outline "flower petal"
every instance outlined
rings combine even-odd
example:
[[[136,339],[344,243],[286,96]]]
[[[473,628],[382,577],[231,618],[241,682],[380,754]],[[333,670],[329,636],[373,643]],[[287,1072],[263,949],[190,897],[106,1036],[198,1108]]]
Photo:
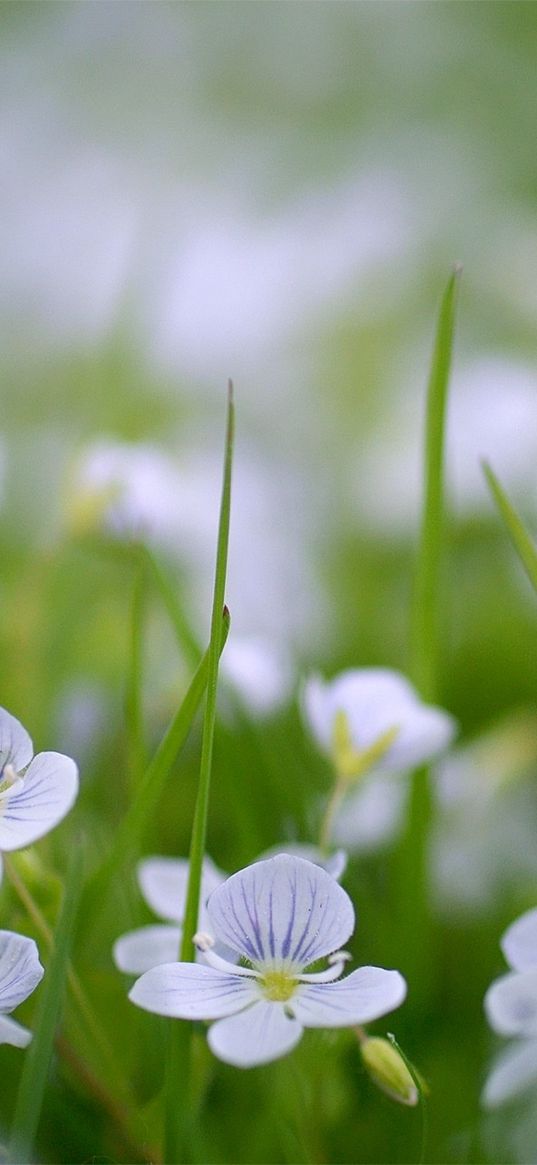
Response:
[[[497,1057],[485,1084],[482,1095],[482,1103],[487,1108],[494,1108],[508,1101],[522,1093],[537,1081],[537,1039],[525,1041],[517,1041],[507,1046]]]
[[[78,772],[76,764],[71,758],[55,752],[44,752],[37,755],[31,762],[24,776],[22,788],[16,788],[12,794],[6,794],[0,802],[0,849],[10,851],[25,847],[48,832],[65,816],[75,801],[78,790]]]
[[[7,1015],[0,1014],[0,1044],[9,1044],[16,1047],[25,1048],[30,1042],[32,1038],[32,1032]]]
[[[523,972],[513,972],[503,976],[492,984],[485,995],[484,1006],[491,1027],[500,1034],[511,1036],[537,1036],[537,969]]]
[[[398,971],[366,966],[357,970],[342,980],[334,983],[314,984],[301,983],[290,1003],[293,1012],[303,1027],[341,1027],[370,1022],[393,1010],[403,1002],[407,990],[405,981]]]
[[[537,967],[537,907],[528,911],[511,924],[504,934],[501,943],[502,950],[507,961],[515,971],[526,971]]]
[[[137,876],[141,891],[147,903],[159,917],[176,921],[183,921],[188,881],[189,865],[188,860],[154,856],[143,860],[137,866]],[[216,867],[210,858],[205,858],[203,865],[201,896],[203,905],[216,887],[225,881],[226,875]],[[203,930],[203,916],[200,911],[199,928]]]
[[[259,1000],[256,1004],[248,1009],[212,1025],[208,1034],[208,1042],[211,1049],[218,1058],[237,1067],[246,1068],[270,1062],[283,1056],[290,1052],[300,1040],[303,1030],[301,1024],[286,1014],[283,1004]]]
[[[5,709],[0,707],[0,773],[6,764],[11,764],[16,772],[26,767],[32,759],[33,749],[31,738],[20,722]]]
[[[0,1012],[9,1012],[25,1000],[37,986],[44,974],[44,969],[40,963],[36,944],[33,940],[10,931],[0,930]]]
[[[388,773],[377,771],[367,774],[349,791],[335,820],[333,830],[334,840],[349,848],[362,852],[367,852],[381,847],[391,840],[401,828],[404,818],[404,811],[408,793],[408,780],[400,773]]]
[[[191,963],[168,963],[149,970],[138,979],[128,994],[131,1001],[148,1011],[167,1016],[186,1019],[210,1020],[229,1015],[241,1010],[259,998],[259,992],[253,979],[220,972],[210,967]]]
[[[288,854],[310,861],[324,869],[339,882],[347,866],[347,853],[340,848],[327,856],[320,848],[312,844],[298,842],[273,846],[260,854],[258,860],[264,860],[282,854]]]
[[[139,975],[154,967],[177,959],[181,940],[181,928],[168,925],[150,925],[128,932],[118,938],[114,943],[112,952],[114,961],[118,969],[126,973]]]
[[[354,911],[350,898],[334,879],[317,865],[290,855],[280,855],[266,861],[255,863],[231,877],[213,892],[208,903],[208,915],[216,937],[227,946],[239,952],[255,964],[284,959],[303,967],[341,947],[352,932],[354,925]]]

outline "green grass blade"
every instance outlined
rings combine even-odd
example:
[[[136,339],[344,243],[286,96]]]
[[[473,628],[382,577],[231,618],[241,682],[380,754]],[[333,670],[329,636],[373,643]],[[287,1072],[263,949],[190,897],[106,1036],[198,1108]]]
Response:
[[[425,438],[424,495],[414,590],[412,651],[414,679],[424,699],[431,701],[436,700],[439,662],[441,591],[440,583],[441,563],[444,535],[444,457],[446,406],[451,366],[457,294],[461,268],[457,266],[453,271],[446,287],[441,303],[428,387]]]
[[[427,394],[425,440],[423,507],[416,570],[412,627],[412,668],[414,680],[423,698],[431,703],[437,699],[439,672],[442,598],[441,591],[441,564],[444,542],[444,452],[448,388],[451,366],[457,293],[461,269],[457,266],[451,274],[441,301]],[[428,845],[433,807],[429,770],[422,766],[412,776],[406,829],[400,852],[400,866],[397,877],[400,899],[398,914],[400,946],[405,952],[404,972],[412,983],[414,1005],[419,1006],[430,993],[433,971],[428,954],[429,912],[428,863]],[[413,933],[413,944],[408,944],[408,933]]]
[[[130,855],[134,853],[142,837],[144,828],[156,809],[169,773],[186,740],[206,688],[209,674],[209,651],[207,651],[201,661],[184,698],[147,769],[132,801],[114,836],[108,853],[88,882],[86,893],[90,915],[94,909],[99,909],[103,906],[108,890],[112,886],[115,877]],[[224,648],[229,629],[229,614],[225,611],[220,626],[220,650]]]
[[[205,851],[216,710],[218,671],[222,645],[222,613],[224,608],[229,532],[234,429],[234,411],[231,381],[228,386],[227,420],[224,463],[218,534],[210,639],[208,654],[208,672],[199,783],[192,833],[189,862],[189,874],[180,958],[189,961],[195,956],[192,938],[197,928],[200,897],[202,868]],[[188,1101],[191,1026],[171,1021],[169,1037],[165,1120],[166,1160],[171,1162],[179,1160],[185,1127],[185,1105]],[[183,1104],[178,1098],[183,1095]]]
[[[141,558],[136,564],[131,603],[130,620],[129,653],[125,699],[125,716],[127,736],[128,764],[131,790],[136,790],[143,773],[145,765],[145,748],[142,699],[143,685],[143,665],[144,625],[146,602],[146,562]]]
[[[483,470],[493,497],[507,530],[513,545],[520,559],[533,588],[537,593],[537,547],[499,482],[491,468],[487,463],[483,463]]]
[[[41,1112],[48,1070],[53,1050],[54,1036],[61,1010],[68,970],[70,952],[81,891],[83,854],[80,845],[75,845],[69,866],[61,911],[56,929],[51,958],[44,977],[36,1019],[36,1030],[26,1056],[18,1093],[9,1158],[11,1162],[24,1163],[30,1160]]]

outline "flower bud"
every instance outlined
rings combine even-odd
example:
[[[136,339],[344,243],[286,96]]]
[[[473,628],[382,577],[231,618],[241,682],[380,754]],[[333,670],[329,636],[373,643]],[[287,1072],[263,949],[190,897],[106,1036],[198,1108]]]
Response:
[[[360,1041],[360,1049],[364,1065],[369,1075],[376,1085],[392,1099],[407,1106],[417,1106],[419,1099],[419,1091],[402,1056],[395,1046],[386,1039],[379,1037],[367,1037]]]

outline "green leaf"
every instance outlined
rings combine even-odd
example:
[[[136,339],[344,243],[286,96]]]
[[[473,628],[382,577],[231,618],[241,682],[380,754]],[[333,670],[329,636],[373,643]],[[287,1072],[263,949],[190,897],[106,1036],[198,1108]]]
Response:
[[[428,387],[425,436],[423,504],[414,589],[413,620],[413,668],[415,681],[424,699],[432,701],[436,698],[439,663],[441,593],[440,582],[441,560],[444,537],[444,455],[446,407],[451,366],[457,293],[461,269],[458,265],[453,271],[446,287],[441,303]]]
[[[37,1011],[35,1033],[26,1057],[18,1092],[9,1157],[10,1161],[20,1163],[28,1162],[31,1158],[33,1145],[40,1117],[49,1066],[53,1050],[54,1037],[61,1010],[69,964],[70,951],[75,929],[75,922],[80,899],[82,879],[82,851],[80,845],[75,845],[68,870],[62,907],[55,934],[51,958],[46,970]]]
[[[192,830],[189,864],[189,873],[180,957],[186,962],[194,958],[192,938],[197,928],[200,898],[202,869],[205,851],[216,710],[218,671],[222,645],[222,614],[224,607],[229,531],[234,430],[234,413],[232,385],[229,381],[225,451],[219,522],[208,662],[208,672],[198,792]],[[189,1084],[191,1055],[191,1026],[171,1020],[170,1024],[167,1066],[165,1122],[166,1161],[182,1160],[182,1146],[187,1125]]]
[[[522,563],[533,588],[537,593],[537,547],[525,527],[521,519],[511,503],[490,466],[484,462],[483,469],[490,489],[513,545]]]

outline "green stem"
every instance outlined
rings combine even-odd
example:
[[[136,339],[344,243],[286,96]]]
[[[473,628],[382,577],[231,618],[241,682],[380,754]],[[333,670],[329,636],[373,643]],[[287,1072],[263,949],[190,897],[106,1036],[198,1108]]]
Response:
[[[95,1012],[72,965],[68,961],[66,971],[69,989],[87,1029],[93,1040],[101,1062],[107,1063],[116,1080],[121,1079],[122,1073],[120,1066],[116,1063],[115,1055],[107,1037],[95,1017]],[[33,922],[37,932],[43,940],[50,952],[54,949],[54,935],[37,903],[19,875],[11,859],[3,854],[4,869],[12,886]]]
[[[63,902],[54,939],[51,956],[41,991],[34,1037],[26,1056],[18,1092],[10,1151],[10,1161],[24,1163],[30,1160],[41,1111],[47,1076],[53,1048],[55,1030],[61,1012],[70,948],[74,931],[74,923],[80,898],[82,854],[80,847],[75,846],[69,868]]]
[[[208,654],[208,672],[198,792],[193,823],[189,861],[189,873],[180,957],[184,961],[191,961],[194,956],[193,936],[197,928],[203,862],[205,851],[216,710],[219,661],[222,648],[222,614],[224,607],[229,531],[234,425],[234,415],[232,386],[230,381],[228,388],[227,428],[217,547],[210,639]],[[179,1098],[188,1092],[191,1025],[172,1023],[169,1038],[165,1129],[166,1133],[166,1160],[170,1163],[178,1161],[185,1128],[185,1112]]]
[[[322,820],[319,838],[319,845],[322,852],[327,853],[330,847],[332,830],[335,817],[345,796],[349,786],[349,781],[344,778],[339,778],[335,783]]]
[[[488,463],[483,463],[483,469],[491,492],[517,554],[535,591],[537,592],[537,548],[520,517],[510,501]]]

